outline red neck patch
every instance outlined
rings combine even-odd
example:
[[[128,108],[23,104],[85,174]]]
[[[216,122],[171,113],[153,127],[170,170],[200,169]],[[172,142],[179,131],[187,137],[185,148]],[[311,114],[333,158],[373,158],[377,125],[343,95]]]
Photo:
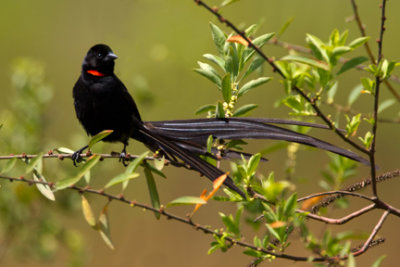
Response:
[[[94,76],[101,77],[106,75],[96,70],[87,70],[86,72]]]

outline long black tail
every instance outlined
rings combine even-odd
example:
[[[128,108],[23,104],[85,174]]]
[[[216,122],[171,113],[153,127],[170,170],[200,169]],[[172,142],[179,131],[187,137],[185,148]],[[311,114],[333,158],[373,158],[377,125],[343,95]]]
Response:
[[[313,137],[274,125],[269,123],[307,126],[315,128],[327,128],[327,127],[317,124],[287,120],[254,118],[231,118],[227,119],[202,119],[182,120],[145,122],[146,128],[151,132],[161,136],[175,140],[175,143],[185,143],[188,150],[191,143],[197,149],[205,146],[207,138],[211,135],[215,138],[232,140],[245,139],[266,139],[281,140],[303,144],[326,150],[343,156],[367,165],[370,165],[369,161],[350,151],[333,145],[329,143]]]
[[[146,129],[140,129],[139,131],[145,138],[145,144],[149,143],[151,148],[154,148],[154,143],[165,153],[167,157],[173,158],[177,157],[187,164],[193,169],[204,175],[212,181],[213,181],[225,173],[213,165],[202,159],[197,155],[186,149],[176,144],[172,141],[165,137],[152,132]],[[247,196],[235,185],[230,177],[227,177],[224,182],[224,184],[234,191],[241,195],[244,199]]]

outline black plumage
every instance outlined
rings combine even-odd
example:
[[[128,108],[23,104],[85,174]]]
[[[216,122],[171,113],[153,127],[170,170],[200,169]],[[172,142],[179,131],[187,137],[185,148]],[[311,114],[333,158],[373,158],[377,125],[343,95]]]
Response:
[[[319,128],[326,127],[316,124],[276,119],[250,118],[202,119],[143,122],[135,102],[124,85],[114,73],[114,61],[117,57],[107,45],[99,44],[92,47],[88,52],[82,64],[82,72],[73,89],[74,103],[77,117],[89,135],[94,135],[109,128],[114,132],[106,137],[103,141],[114,142],[121,142],[125,145],[120,157],[124,160],[129,139],[133,138],[143,143],[153,151],[158,151],[168,159],[172,161],[180,160],[187,164],[193,169],[213,180],[225,173],[216,167],[200,158],[199,155],[208,155],[206,148],[206,141],[211,134],[214,138],[234,140],[239,139],[267,139],[282,140],[299,143],[323,149],[349,158],[365,164],[370,164],[367,160],[350,151],[338,147],[316,138],[280,127],[272,124],[281,124],[302,125]],[[235,186],[232,180],[228,177],[224,184],[241,195],[245,196],[243,192]],[[241,155],[238,151],[227,150],[222,154],[227,157]],[[74,163],[79,160],[79,155],[87,146],[74,153],[73,157]]]

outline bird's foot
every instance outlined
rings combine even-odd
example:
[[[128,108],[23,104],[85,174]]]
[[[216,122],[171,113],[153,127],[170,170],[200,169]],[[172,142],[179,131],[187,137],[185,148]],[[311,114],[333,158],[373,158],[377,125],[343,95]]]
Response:
[[[81,158],[81,153],[86,149],[89,147],[87,146],[84,147],[74,152],[71,157],[74,166],[77,167],[77,163],[82,162],[83,160],[82,156]]]
[[[128,165],[128,163],[130,158],[129,154],[127,154],[125,150],[121,152],[119,158],[119,162],[123,162],[122,163],[126,168]]]

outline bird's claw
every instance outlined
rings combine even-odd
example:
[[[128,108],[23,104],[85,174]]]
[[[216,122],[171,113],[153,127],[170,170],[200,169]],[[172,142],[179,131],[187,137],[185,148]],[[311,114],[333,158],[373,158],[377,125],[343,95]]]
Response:
[[[73,164],[76,168],[77,167],[77,163],[81,162],[82,161],[82,157],[80,156],[81,152],[82,151],[77,151],[73,153],[71,157],[73,162]]]
[[[129,157],[128,157],[126,152],[124,151],[123,150],[120,154],[119,159],[120,163],[121,161],[122,163],[126,168],[128,165],[128,163],[127,162]]]

